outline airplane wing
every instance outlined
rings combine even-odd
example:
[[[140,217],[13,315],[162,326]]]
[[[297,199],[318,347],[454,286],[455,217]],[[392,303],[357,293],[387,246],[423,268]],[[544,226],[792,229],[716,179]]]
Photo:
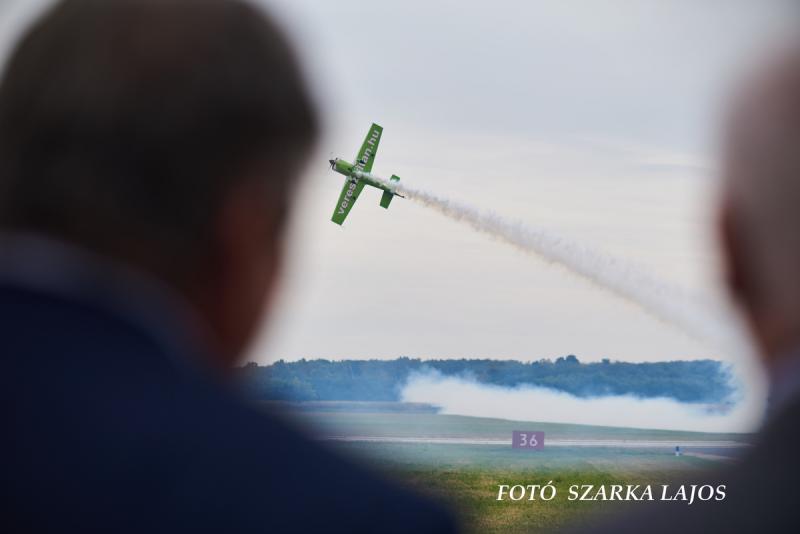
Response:
[[[365,181],[356,181],[348,177],[345,182],[331,220],[337,224],[342,225],[365,185]]]
[[[374,160],[382,134],[383,129],[380,125],[373,123],[360,149],[355,162],[356,167],[365,172],[371,172]]]

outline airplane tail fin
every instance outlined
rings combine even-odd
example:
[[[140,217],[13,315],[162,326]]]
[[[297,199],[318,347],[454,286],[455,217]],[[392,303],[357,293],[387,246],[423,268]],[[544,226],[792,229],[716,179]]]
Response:
[[[384,208],[388,209],[392,199],[396,194],[388,191],[384,191],[381,198],[380,202],[380,206]],[[401,181],[399,177],[395,175],[391,175],[390,182],[396,182]]]

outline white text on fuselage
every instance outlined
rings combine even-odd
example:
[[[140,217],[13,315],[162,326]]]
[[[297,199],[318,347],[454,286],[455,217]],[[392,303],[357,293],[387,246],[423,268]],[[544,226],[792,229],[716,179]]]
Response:
[[[348,188],[344,197],[340,205],[338,212],[340,215],[345,213],[346,210],[357,186],[357,182],[353,181],[349,181]]]
[[[377,143],[380,136],[380,130],[373,130],[367,142],[368,146],[360,160],[356,164],[356,169],[362,171],[371,158],[374,151],[375,144]],[[340,215],[345,213],[355,192],[358,182],[350,181],[348,188],[340,204],[338,212]]]

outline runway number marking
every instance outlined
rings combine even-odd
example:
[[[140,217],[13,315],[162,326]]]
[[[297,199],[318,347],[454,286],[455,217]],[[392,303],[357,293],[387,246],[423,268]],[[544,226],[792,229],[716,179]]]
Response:
[[[544,432],[540,431],[512,431],[512,448],[516,449],[533,450],[542,450],[544,447],[544,438],[545,440]]]

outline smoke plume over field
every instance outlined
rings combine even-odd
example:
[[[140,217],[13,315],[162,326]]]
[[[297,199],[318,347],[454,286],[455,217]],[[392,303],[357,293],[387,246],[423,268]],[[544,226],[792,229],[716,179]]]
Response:
[[[630,396],[607,396],[588,398],[578,397],[551,389],[529,386],[509,388],[477,383],[473,380],[443,375],[434,372],[411,375],[400,396],[404,402],[429,403],[440,407],[444,414],[463,415],[525,421],[569,423],[624,427],[711,432],[738,432],[748,427],[750,415],[747,408],[741,403],[731,410],[722,412],[705,405],[682,403],[672,399],[660,398],[643,399]]]

